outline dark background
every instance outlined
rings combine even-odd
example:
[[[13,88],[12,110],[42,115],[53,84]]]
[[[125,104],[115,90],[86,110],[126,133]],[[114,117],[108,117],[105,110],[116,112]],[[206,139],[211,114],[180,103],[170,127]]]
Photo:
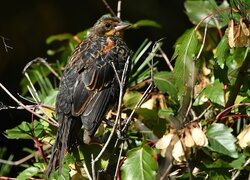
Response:
[[[7,38],[6,43],[13,48],[6,52],[1,38],[0,41],[0,82],[15,95],[20,92],[20,81],[22,77],[22,70],[27,63],[37,57],[42,57],[49,58],[46,54],[47,47],[45,41],[47,37],[54,34],[67,33],[77,34],[76,33],[92,26],[97,19],[104,14],[109,13],[101,0],[26,0],[24,1],[18,0],[1,1],[0,22],[0,36]],[[146,27],[135,30],[130,30],[126,32],[125,39],[128,45],[132,50],[136,50],[145,38],[155,41],[165,36],[164,47],[164,51],[171,57],[173,50],[173,46],[178,37],[191,25],[186,17],[183,6],[184,0],[174,0],[170,1],[164,0],[128,0],[122,2],[122,19],[130,21],[132,23],[142,19],[151,19],[156,21],[163,26],[161,29]],[[14,127],[24,121],[31,121],[30,114],[21,110],[2,110],[0,113],[0,147],[7,147],[8,151],[5,158],[10,154],[14,154],[14,160],[18,160],[28,154],[22,151],[23,146],[33,147],[33,141],[15,140],[8,140],[3,135],[3,131]],[[0,88],[0,103],[7,105],[16,105]],[[116,1],[107,0],[115,12],[116,8]],[[16,177],[17,168],[13,167],[12,173],[8,176]],[[53,62],[56,59],[48,59],[49,62]]]

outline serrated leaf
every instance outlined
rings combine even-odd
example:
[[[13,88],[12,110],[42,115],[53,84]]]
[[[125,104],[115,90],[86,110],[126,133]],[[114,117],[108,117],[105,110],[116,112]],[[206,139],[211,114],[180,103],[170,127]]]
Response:
[[[195,30],[193,29],[189,29],[178,39],[175,45],[175,51],[173,56],[172,59],[176,58],[176,61],[174,69],[174,74],[176,86],[177,87],[179,91],[178,92],[179,97],[183,97],[182,96],[187,93],[185,91],[187,88],[192,86],[192,73],[196,73],[193,71],[195,71],[193,67],[193,60],[198,44],[197,34]]]
[[[223,1],[223,2],[219,7],[214,0],[206,0],[204,1],[185,1],[184,5],[186,10],[186,12],[190,20],[193,24],[197,24],[206,17],[210,14],[222,8],[228,7],[230,5],[225,1]],[[229,20],[229,12],[227,11],[221,11],[212,16],[210,17],[212,18],[207,18],[201,26],[205,26],[206,24],[207,23],[209,27],[223,27],[228,24]]]
[[[158,89],[163,92],[168,93],[171,98],[175,101],[177,101],[177,89],[176,89],[174,80],[173,73],[165,71],[163,71],[156,73],[154,76],[154,82]]]
[[[33,166],[29,167],[23,171],[18,175],[16,179],[19,180],[26,180],[37,174],[39,172],[39,168],[38,167],[34,167]]]
[[[19,125],[18,126],[11,129],[6,130],[5,132],[5,136],[9,139],[32,139],[34,138],[34,134],[33,136],[34,132],[37,138],[38,137],[42,134],[43,130],[43,126],[40,122],[35,120],[34,123],[34,129],[32,128],[32,124],[27,122],[23,122]]]
[[[121,179],[126,180],[132,180],[130,179],[137,180],[151,180],[156,179],[157,163],[155,159],[153,158],[154,152],[149,146],[144,146],[142,147],[136,148],[131,150],[127,153],[127,157],[122,166],[121,171]]]
[[[217,123],[208,127],[206,134],[209,142],[209,148],[214,151],[231,157],[236,158],[238,157],[238,154],[236,150],[236,144],[235,146],[236,139],[232,134],[231,132],[233,131],[232,129],[225,126],[224,124]]]
[[[222,86],[223,88],[222,83],[220,83],[218,79],[214,81],[216,82],[209,85],[200,93],[199,97],[197,97],[194,103],[194,105],[202,105],[205,101],[206,103],[208,99],[212,102],[220,105],[222,106],[226,105],[224,103],[224,96]]]
[[[132,28],[136,28],[140,27],[147,26],[158,28],[161,28],[161,25],[155,21],[147,19],[142,20],[138,21],[132,25]]]

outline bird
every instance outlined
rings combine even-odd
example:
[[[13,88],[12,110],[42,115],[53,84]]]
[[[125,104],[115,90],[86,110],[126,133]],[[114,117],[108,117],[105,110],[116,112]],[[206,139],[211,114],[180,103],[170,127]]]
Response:
[[[119,81],[122,77],[123,72],[127,59],[130,66],[130,58],[129,60],[130,50],[122,37],[123,31],[131,25],[123,21],[120,18],[106,15],[100,18],[89,31],[87,37],[75,47],[65,67],[59,86],[59,91],[56,98],[56,114],[59,126],[57,132],[54,145],[53,145],[46,174],[48,178],[58,167],[58,174],[61,174],[64,157],[67,151],[69,152],[75,147],[78,142],[79,136],[79,132],[83,126],[84,130],[84,143],[89,143],[100,125],[105,118],[106,113],[113,108],[119,99],[120,86]],[[128,78],[128,70],[125,76],[125,83]]]

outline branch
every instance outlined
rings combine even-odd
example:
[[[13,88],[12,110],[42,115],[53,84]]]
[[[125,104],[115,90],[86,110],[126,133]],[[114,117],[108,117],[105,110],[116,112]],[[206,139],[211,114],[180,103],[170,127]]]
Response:
[[[123,92],[126,79],[126,76],[129,64],[130,58],[131,57],[128,57],[124,66],[123,74],[122,75],[121,79],[120,79],[116,69],[113,62],[112,61],[111,65],[114,69],[116,76],[117,79],[119,83],[120,87],[119,97],[117,113],[115,122],[112,129],[110,134],[107,140],[102,149],[96,157],[95,160],[92,156],[92,172],[93,180],[97,179],[96,178],[95,173],[95,164],[100,158],[106,149],[110,142],[116,130],[117,124],[118,126],[118,121],[120,120],[121,110],[122,98],[124,93]]]
[[[8,39],[2,36],[0,36],[2,39],[3,45],[4,43],[5,50],[8,54],[8,49],[12,49],[14,48],[8,45],[7,44],[5,40],[9,40]]]
[[[44,117],[34,111],[25,105],[13,96],[0,82],[0,87],[14,100],[17,104],[23,108],[36,116],[54,126],[58,127],[58,123],[55,123],[50,121]]]
[[[46,60],[46,59],[39,57],[34,59],[33,60],[26,64],[26,65],[23,70],[24,75],[25,74],[27,70],[31,65],[35,63],[40,62],[44,65],[50,70],[52,74],[60,80],[61,80],[61,78],[59,74],[57,73],[56,72],[49,64]]]
[[[112,16],[117,17],[116,15],[112,9],[109,5],[106,0],[102,0],[102,1],[105,5],[108,10],[109,10],[112,15]]]
[[[1,159],[0,158],[0,163],[3,164],[12,165],[17,166],[29,160],[34,157],[40,153],[39,151],[35,151],[37,152],[28,155],[21,159],[16,161],[12,161]],[[45,146],[43,149],[44,151],[49,149],[51,146],[49,145]]]

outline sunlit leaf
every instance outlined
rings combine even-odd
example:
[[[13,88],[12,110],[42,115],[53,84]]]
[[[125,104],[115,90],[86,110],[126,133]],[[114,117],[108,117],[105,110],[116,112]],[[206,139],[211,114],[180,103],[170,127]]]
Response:
[[[161,71],[163,72],[159,72],[154,75],[154,80],[155,84],[159,90],[163,92],[168,93],[171,98],[175,101],[177,101],[177,90],[175,86],[175,82],[174,80],[173,73],[165,71]]]
[[[197,24],[206,17],[210,14],[222,8],[225,8],[229,6],[229,4],[225,0],[219,7],[214,0],[206,0],[204,1],[185,1],[184,5],[188,16],[190,20],[193,24]],[[229,18],[229,11],[222,11],[215,14],[206,20],[205,19],[204,23],[200,25],[205,27],[206,23],[210,26],[208,27],[223,27],[228,24]]]
[[[187,87],[193,86],[192,85],[192,73],[195,73],[195,70],[193,66],[193,60],[196,50],[197,52],[198,41],[196,32],[192,29],[190,29],[185,32],[177,41],[175,45],[175,51],[173,56],[172,59],[176,59],[174,70],[175,84],[179,91],[178,92],[179,96],[182,97],[186,92]]]
[[[144,146],[142,147],[136,148],[129,151],[127,154],[126,160],[124,162],[121,169],[121,178],[124,180],[132,180],[130,179],[137,180],[151,180],[156,179],[157,162],[156,161],[153,157],[154,155],[154,151],[148,146]]]
[[[27,122],[22,122],[21,124],[14,128],[6,130],[5,132],[5,136],[10,139],[34,139],[34,133],[36,137],[39,137],[43,132],[43,126],[40,122],[35,120],[34,123],[34,128],[32,128],[32,124]]]
[[[194,103],[194,105],[201,105],[209,100],[212,102],[220,105],[222,106],[226,105],[224,103],[224,96],[222,87],[223,87],[222,83],[220,83],[218,79],[214,81],[215,82],[207,86],[200,94],[196,99]]]
[[[140,27],[147,26],[158,28],[161,28],[161,25],[155,21],[147,19],[142,20],[138,21],[132,25],[132,28],[136,28]]]
[[[231,157],[236,158],[238,157],[238,154],[236,150],[236,146],[235,141],[236,143],[236,139],[232,134],[232,129],[225,126],[224,124],[217,123],[208,127],[206,134],[209,142],[209,148],[214,151]]]
[[[214,56],[215,57],[217,61],[216,61],[221,68],[224,68],[226,59],[230,52],[229,50],[228,39],[226,36],[227,35],[224,35],[218,45],[216,49],[216,52]]]
[[[39,172],[39,168],[37,167],[32,166],[30,167],[29,167],[23,171],[18,175],[16,179],[19,180],[26,180],[37,174]]]

